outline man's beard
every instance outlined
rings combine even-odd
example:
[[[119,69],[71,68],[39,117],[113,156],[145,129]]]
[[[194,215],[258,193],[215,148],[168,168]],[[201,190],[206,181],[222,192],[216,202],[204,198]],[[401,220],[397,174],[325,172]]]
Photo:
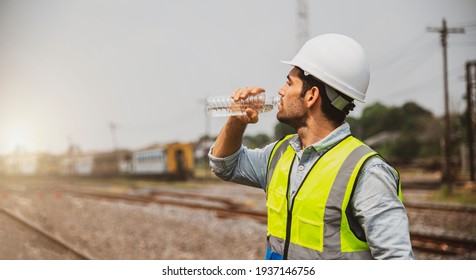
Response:
[[[297,130],[300,128],[305,126],[306,124],[307,114],[306,112],[302,112],[302,113],[296,116],[286,116],[278,112],[277,117],[278,120],[283,123]]]

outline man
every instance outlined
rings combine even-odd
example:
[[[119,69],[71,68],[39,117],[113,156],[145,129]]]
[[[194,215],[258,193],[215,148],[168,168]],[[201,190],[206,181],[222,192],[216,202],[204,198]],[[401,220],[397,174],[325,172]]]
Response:
[[[281,98],[277,115],[278,120],[296,129],[298,135],[290,135],[261,149],[251,150],[242,145],[242,138],[248,124],[258,122],[258,113],[248,107],[246,115],[230,117],[219,135],[209,154],[211,166],[216,175],[225,180],[261,188],[266,191],[268,216],[267,259],[413,259],[406,213],[401,200],[402,195],[398,172],[374,151],[351,135],[349,125],[344,121],[346,116],[354,107],[354,99],[363,102],[370,78],[367,58],[361,46],[351,38],[336,34],[326,34],[310,39],[290,62],[283,62],[293,66],[289,73],[287,81],[279,91]],[[261,87],[245,87],[235,91],[231,97],[237,101],[265,91]]]

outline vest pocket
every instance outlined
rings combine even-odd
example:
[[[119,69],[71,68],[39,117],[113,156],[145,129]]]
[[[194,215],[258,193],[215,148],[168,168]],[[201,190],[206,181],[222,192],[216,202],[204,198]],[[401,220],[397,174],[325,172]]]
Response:
[[[295,243],[302,246],[321,252],[323,251],[324,226],[322,222],[315,221],[298,215],[296,215],[297,220],[296,223],[296,235],[291,234],[291,239],[295,238],[296,242]]]

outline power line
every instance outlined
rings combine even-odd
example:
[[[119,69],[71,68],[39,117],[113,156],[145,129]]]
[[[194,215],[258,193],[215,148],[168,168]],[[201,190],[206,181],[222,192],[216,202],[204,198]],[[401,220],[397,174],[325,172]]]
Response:
[[[459,40],[455,40],[451,42],[452,43],[447,46],[449,47],[457,47],[474,46],[476,43],[476,38],[465,38],[467,39]]]
[[[392,66],[395,67],[395,70],[400,70],[400,72],[405,74],[409,73],[409,71],[413,70],[418,66],[422,64],[425,61],[431,56],[433,55],[435,50],[436,50],[433,45],[432,47],[424,49],[424,51],[422,48],[421,52],[417,52],[413,53],[409,56],[405,57],[394,64],[388,66],[387,71],[382,71],[383,73],[388,72],[390,72]]]
[[[429,76],[429,77],[423,80],[419,80],[419,82],[407,86],[403,88],[388,92],[382,91],[384,93],[379,96],[384,97],[390,97],[398,95],[399,97],[403,96],[407,94],[413,93],[417,90],[428,87],[428,85],[433,84],[434,86],[436,77],[434,76]],[[464,68],[464,64],[463,66],[459,65],[460,66],[454,67],[447,72],[451,73],[449,80],[451,80],[461,76],[461,73],[458,73]]]
[[[432,40],[431,41],[427,41],[419,45],[408,48],[402,49],[397,53],[383,61],[375,63],[376,65],[372,67],[375,74],[378,75],[382,75],[384,78],[387,74],[387,73],[398,67],[402,72],[406,72],[410,69],[414,69],[415,65],[417,65],[417,62],[421,62],[427,58],[436,47],[436,41]]]
[[[412,84],[407,86],[403,88],[388,92],[382,90],[383,94],[379,94],[379,98],[383,98],[388,102],[395,98],[401,98],[410,95],[415,96],[416,93],[419,97],[430,94],[433,95],[435,91],[439,86],[439,84],[435,82],[435,77],[431,77],[419,83]],[[449,80],[455,80],[462,77],[460,74],[456,74],[449,77]],[[455,100],[453,97],[452,101]],[[458,98],[456,100],[459,100],[459,96]]]
[[[401,47],[388,52],[374,60],[374,67],[378,68],[384,65],[393,64],[393,62],[405,56],[408,52],[410,50],[414,49],[417,44],[421,42],[421,40],[425,34],[422,30],[421,32],[418,33],[404,45]]]
[[[470,21],[457,22],[454,24],[461,26],[461,27],[465,27],[476,26],[476,21],[474,20],[472,20]]]
[[[418,52],[406,57],[392,65],[388,66],[382,70],[378,71],[374,71],[372,79],[379,80],[386,80],[390,76],[392,81],[397,81],[401,84],[404,80],[411,76],[412,73],[417,70],[420,65],[431,57],[436,49],[428,49],[421,53]]]

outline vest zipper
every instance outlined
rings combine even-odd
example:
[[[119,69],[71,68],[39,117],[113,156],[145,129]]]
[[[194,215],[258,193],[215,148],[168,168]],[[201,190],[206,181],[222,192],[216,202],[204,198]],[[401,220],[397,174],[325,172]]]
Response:
[[[291,170],[292,167],[296,158],[296,155],[295,155],[291,164],[290,171],[288,177],[287,196],[286,194],[287,206],[287,217],[286,232],[286,236],[283,254],[283,259],[285,260],[287,259],[290,242],[291,233],[292,215],[295,199],[300,191],[302,186],[306,180],[308,176],[322,157],[329,151],[336,146],[341,142],[351,135],[349,135],[328,150],[319,157],[313,164],[309,170],[306,174],[294,195],[294,197],[291,202],[291,206],[289,207],[288,208],[289,202],[289,194],[288,196],[290,186]]]
[[[291,229],[292,217],[292,210],[290,210],[288,209],[287,223],[286,230],[286,237],[285,241],[283,259],[286,260],[287,260],[288,253],[290,242]]]
[[[290,242],[291,233],[292,217],[292,211],[294,204],[294,199],[292,199],[291,204],[291,206],[289,206],[289,202],[290,196],[289,192],[290,186],[291,170],[293,165],[296,158],[296,154],[291,162],[291,166],[289,169],[290,171],[288,175],[288,179],[286,195],[287,220],[286,225],[286,232],[285,243],[283,251],[283,260],[287,260],[288,253]],[[299,187],[298,191],[301,188]]]

